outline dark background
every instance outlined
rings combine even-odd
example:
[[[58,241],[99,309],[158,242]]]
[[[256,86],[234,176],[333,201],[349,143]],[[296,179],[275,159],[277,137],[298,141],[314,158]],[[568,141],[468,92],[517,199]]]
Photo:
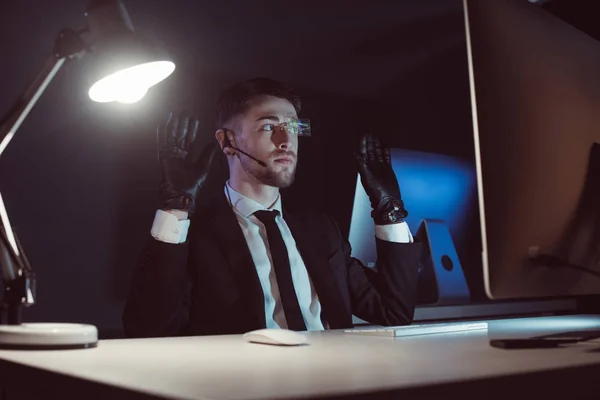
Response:
[[[473,161],[473,148],[462,0],[340,1],[257,1],[127,0],[126,4],[137,31],[156,38],[169,50],[177,66],[175,73],[134,105],[92,103],[87,97],[86,74],[92,57],[66,64],[38,103],[0,160],[0,187],[12,221],[38,277],[38,304],[24,312],[27,320],[84,322],[97,324],[103,336],[119,335],[121,312],[127,296],[130,275],[149,230],[156,207],[157,183],[155,128],[171,110],[188,110],[203,120],[204,143],[213,138],[212,111],[217,94],[229,83],[256,76],[267,76],[295,84],[305,102],[301,116],[311,118],[313,137],[301,139],[297,183],[283,194],[288,208],[307,207],[326,210],[336,218],[344,233],[348,232],[356,174],[351,154],[359,134],[369,129],[382,137],[389,146],[451,155]],[[60,28],[84,28],[85,0],[11,0],[0,3],[0,110],[6,110],[43,65]],[[473,210],[470,233],[456,242],[475,302],[483,299],[477,210]],[[210,181],[218,191],[227,173],[224,159]],[[542,4],[560,15],[559,5],[567,1],[550,1]]]

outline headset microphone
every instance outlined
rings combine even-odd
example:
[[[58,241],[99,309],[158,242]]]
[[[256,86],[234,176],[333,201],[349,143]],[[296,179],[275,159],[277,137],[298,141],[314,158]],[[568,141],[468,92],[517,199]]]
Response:
[[[262,161],[257,159],[249,154],[231,145],[229,137],[225,134],[223,149],[227,148],[228,147],[250,158],[262,166],[265,167],[267,166],[265,162]]]

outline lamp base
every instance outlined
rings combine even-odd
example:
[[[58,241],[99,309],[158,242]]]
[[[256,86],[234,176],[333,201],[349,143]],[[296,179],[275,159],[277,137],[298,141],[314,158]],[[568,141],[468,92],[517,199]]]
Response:
[[[97,346],[98,338],[97,328],[93,325],[65,323],[24,323],[19,325],[0,325],[0,349],[25,350],[59,350],[92,348]]]

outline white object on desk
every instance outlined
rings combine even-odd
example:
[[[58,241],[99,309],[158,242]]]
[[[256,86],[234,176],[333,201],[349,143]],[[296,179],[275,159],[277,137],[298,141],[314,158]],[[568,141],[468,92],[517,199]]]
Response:
[[[249,332],[248,332],[243,335],[243,339],[248,342],[273,345],[288,346],[302,345],[307,343],[307,337],[301,333],[284,329],[261,329]]]
[[[488,330],[488,322],[470,322],[472,323],[463,322],[459,323],[442,323],[418,325],[409,325],[400,327],[386,328],[362,328],[347,330],[343,332],[361,335],[369,335],[395,337],[399,337],[447,333],[452,333],[477,330]]]
[[[97,346],[98,336],[97,328],[94,325],[70,323],[24,323],[17,325],[0,325],[0,348],[21,350],[25,349],[29,350],[34,349],[42,350],[47,349],[57,350],[58,349],[80,349],[93,347]]]

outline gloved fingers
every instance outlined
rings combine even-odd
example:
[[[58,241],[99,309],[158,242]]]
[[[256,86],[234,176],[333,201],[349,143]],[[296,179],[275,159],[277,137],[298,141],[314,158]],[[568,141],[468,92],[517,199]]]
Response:
[[[190,130],[191,118],[183,111],[178,118],[178,124],[177,128],[174,132],[174,142],[177,147],[182,150],[186,150],[186,138]]]
[[[187,151],[191,151],[193,144],[194,143],[198,133],[200,124],[198,119],[194,118],[191,122],[190,125],[189,130],[186,136],[185,143],[185,148]]]
[[[178,117],[171,117],[168,123],[165,127],[166,145],[170,147],[177,147],[177,142],[178,132],[180,121]]]
[[[382,147],[381,142],[378,137],[372,136],[374,151],[374,157],[375,161],[379,163],[383,163],[384,161],[384,157],[382,151]]]
[[[367,160],[368,146],[368,136],[367,134],[363,134],[360,139],[359,145],[358,147],[358,151],[354,153],[356,157],[360,158],[360,160],[364,162]]]
[[[355,151],[352,153],[357,162],[357,166],[360,173],[362,174],[366,173],[366,162],[365,155],[358,152],[359,151]]]
[[[171,129],[171,126],[173,122],[173,114],[174,113],[170,112],[166,122],[162,123],[157,126],[157,144],[159,148],[163,148],[167,146],[168,140],[168,133]]]
[[[367,162],[370,163],[376,161],[374,138],[372,134],[369,133],[367,137]]]

